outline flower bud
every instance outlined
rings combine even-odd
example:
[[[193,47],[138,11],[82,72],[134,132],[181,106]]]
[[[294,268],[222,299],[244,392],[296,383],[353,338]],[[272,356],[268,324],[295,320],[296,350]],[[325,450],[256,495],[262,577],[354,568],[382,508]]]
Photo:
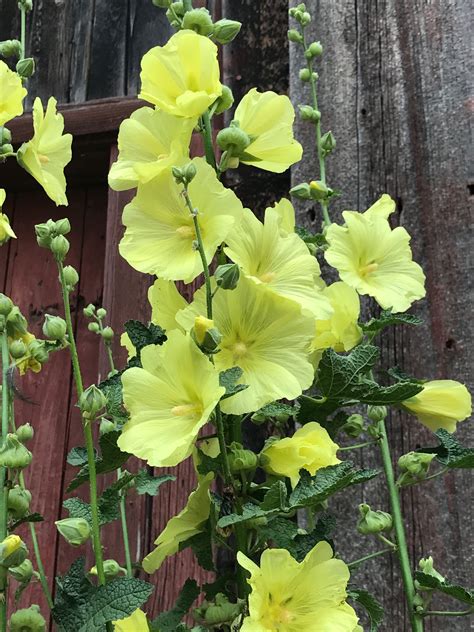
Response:
[[[242,613],[242,605],[239,603],[231,603],[225,595],[221,593],[217,593],[214,603],[204,602],[196,611],[197,616],[205,621],[207,627],[215,629],[217,627],[221,628],[223,624],[230,624]]]
[[[356,527],[359,533],[366,535],[380,533],[386,531],[391,531],[393,524],[392,516],[388,513],[379,510],[375,511],[371,510],[370,506],[366,504],[359,505],[360,517]]]
[[[35,230],[38,246],[46,248],[50,248],[52,236],[52,230],[54,230],[55,223],[51,220],[49,220],[45,223],[35,225]]]
[[[296,185],[289,190],[291,195],[300,199],[311,199],[311,192],[309,184],[305,183],[300,184]]]
[[[250,138],[235,122],[229,127],[225,128],[219,132],[216,138],[217,143],[222,151],[231,151],[234,156],[237,156],[243,152],[250,144]]]
[[[0,449],[0,466],[12,469],[22,469],[26,467],[31,463],[32,457],[32,453],[21,443],[16,435],[9,433],[6,437],[2,447]]]
[[[299,72],[299,77],[301,81],[305,82],[309,82],[311,78],[311,71],[307,68],[301,68]]]
[[[41,364],[43,364],[48,360],[49,354],[45,342],[40,340],[34,339],[28,345],[28,354],[35,360]]]
[[[88,324],[88,330],[94,333],[99,333],[100,329],[100,327],[98,323],[96,322],[92,322]]]
[[[346,433],[349,437],[357,438],[364,430],[364,418],[359,414],[353,414],[348,417],[346,423],[342,427],[342,431]]]
[[[79,274],[73,266],[69,265],[64,267],[63,274],[64,272],[64,278],[68,291],[72,291],[79,280]]]
[[[14,151],[13,146],[13,145],[9,143],[5,143],[0,146],[0,155],[3,155],[12,153]]]
[[[320,146],[325,155],[331,153],[336,146],[336,141],[331,131],[327,131],[322,137],[320,142]]]
[[[16,71],[22,79],[27,79],[31,78],[35,71],[35,63],[33,58],[26,58],[24,59],[20,59],[16,65]]]
[[[227,19],[222,19],[215,22],[212,37],[214,41],[223,45],[227,44],[234,40],[239,33],[241,29],[242,24],[238,21]]]
[[[376,423],[381,421],[385,419],[388,413],[386,406],[373,406],[369,405],[367,408],[367,415],[370,420]]]
[[[112,421],[108,419],[104,418],[100,420],[99,431],[99,435],[102,436],[109,433],[114,431],[117,430],[116,424]]]
[[[176,21],[175,15],[182,19],[185,13],[184,2],[172,2],[169,8],[166,12],[166,16],[170,23],[172,27],[180,28],[180,22]]]
[[[106,579],[112,579],[118,576],[120,573],[125,574],[127,573],[126,569],[122,568],[116,561],[112,559],[107,559],[109,560],[104,560],[103,565],[104,572]],[[91,575],[96,576],[98,575],[96,566],[93,566],[88,573]]]
[[[299,105],[299,110],[302,120],[309,121],[316,123],[320,120],[321,114],[319,111],[308,105]]]
[[[33,0],[18,0],[18,5],[20,9],[23,8],[26,12],[30,12],[32,10],[33,6]]]
[[[58,316],[53,316],[49,314],[45,314],[45,321],[42,329],[43,333],[47,339],[60,341],[64,339],[67,329],[66,321]]]
[[[95,306],[91,303],[83,309],[83,312],[86,317],[91,318],[94,316],[95,312]]]
[[[218,287],[224,290],[232,290],[236,288],[240,277],[240,270],[238,264],[224,264],[217,267],[214,276]]]
[[[428,474],[432,460],[436,457],[436,454],[425,453],[409,452],[398,459],[398,465],[402,473],[397,482],[398,486],[408,485],[425,479]]]
[[[3,126],[0,130],[0,145],[9,144],[11,143],[12,139],[12,135],[9,129]],[[1,203],[0,206],[1,208]]]
[[[299,32],[295,29],[291,29],[287,31],[288,40],[295,43],[301,43],[303,42],[303,38],[300,32]]]
[[[252,451],[244,449],[241,444],[234,442],[229,446],[229,462],[231,470],[234,473],[256,469],[258,462],[258,456]]]
[[[215,113],[220,114],[229,109],[233,105],[234,101],[233,93],[229,87],[223,84],[222,89],[222,93],[220,97],[216,100],[215,105]]]
[[[34,435],[34,430],[32,426],[28,423],[21,425],[17,428],[15,433],[21,443],[25,443],[33,439]]]
[[[114,336],[114,332],[112,328],[108,326],[101,331],[101,335],[104,340],[104,341],[109,343],[113,340]]]
[[[46,632],[46,622],[41,614],[38,605],[33,605],[26,609],[22,609],[17,611],[11,615],[9,625],[10,632]]]
[[[22,340],[13,340],[9,345],[9,350],[10,354],[13,359],[19,359],[24,357],[27,353],[27,347]]]
[[[8,535],[0,544],[0,565],[7,568],[18,566],[28,557],[28,550],[25,544],[18,535]]]
[[[323,47],[319,41],[317,42],[313,42],[308,48],[308,52],[310,53],[311,57],[316,57],[322,55],[323,51]]]
[[[203,316],[196,316],[194,326],[191,332],[193,339],[202,351],[209,354],[214,353],[218,347],[222,339],[221,335],[217,328],[215,328],[213,321]]]
[[[101,307],[97,309],[96,314],[98,318],[102,320],[107,315],[107,311],[102,307]]]
[[[8,316],[12,310],[13,308],[13,303],[9,297],[8,297],[2,293],[0,293],[0,315],[3,316]]]
[[[1,42],[0,43],[0,56],[5,58],[14,57],[20,57],[22,52],[21,42],[17,40],[6,40]]]
[[[303,27],[308,25],[311,21],[311,15],[307,12],[305,11],[298,15],[298,20]]]
[[[164,9],[169,7],[171,3],[171,0],[152,0],[152,4],[157,7],[159,8],[163,8]]]
[[[203,36],[209,35],[213,30],[213,22],[210,14],[208,10],[204,8],[197,8],[186,12],[183,18],[182,29],[190,29]]]
[[[90,538],[91,532],[89,523],[83,518],[67,518],[55,522],[57,529],[67,542],[73,546],[79,546],[85,543]]]
[[[331,190],[321,181],[311,181],[309,186],[310,190],[310,197],[315,200],[323,200],[327,198]]]
[[[195,176],[197,172],[195,164],[192,162],[180,168],[181,167],[172,166],[172,173],[177,183],[178,184],[188,185],[192,181]]]
[[[102,409],[106,406],[107,400],[103,392],[95,385],[91,385],[83,392],[79,400],[79,407],[82,413],[83,418],[87,420],[94,420]]]
[[[55,228],[54,228],[56,235],[66,235],[70,233],[71,231],[71,226],[70,222],[68,218],[64,218],[57,220],[55,223]]]
[[[62,235],[58,235],[51,240],[50,248],[57,261],[62,262],[65,258],[70,248],[70,244],[66,237]]]
[[[27,322],[26,320],[17,306],[14,306],[10,311],[7,317],[6,326],[8,335],[13,338],[23,335],[27,333]]]
[[[34,571],[32,561],[26,558],[20,565],[13,567],[9,567],[9,572],[17,582],[27,584],[31,579],[33,575]]]
[[[425,574],[435,577],[442,582],[446,580],[434,567],[434,562],[432,556],[427,557],[429,558],[422,558],[419,562],[419,567],[421,571]]]
[[[22,488],[18,485],[16,485],[9,491],[8,498],[8,510],[14,519],[19,519],[26,515],[29,509],[32,497],[30,491]]]

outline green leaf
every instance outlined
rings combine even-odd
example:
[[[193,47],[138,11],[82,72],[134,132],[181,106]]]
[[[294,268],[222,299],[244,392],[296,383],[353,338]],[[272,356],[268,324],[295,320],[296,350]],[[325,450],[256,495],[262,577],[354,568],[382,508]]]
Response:
[[[161,345],[167,340],[166,335],[163,329],[155,324],[151,324],[148,326],[137,320],[130,320],[125,323],[124,328],[137,352],[137,356],[140,357],[141,350],[148,345]]]
[[[373,469],[367,470],[355,470],[351,461],[345,461],[338,464],[322,468],[313,477],[306,471],[301,469],[300,476],[300,480],[290,496],[289,503],[292,508],[311,506],[316,504],[320,504],[335,493],[347,487],[368,481],[377,476],[379,472]]]
[[[151,496],[156,496],[162,484],[169,481],[176,481],[176,476],[165,474],[167,475],[153,476],[146,468],[142,468],[135,477],[135,486],[136,492],[140,495],[147,494]]]
[[[239,366],[235,366],[223,371],[219,373],[219,380],[220,386],[225,388],[225,393],[221,399],[225,399],[231,396],[248,388],[248,385],[244,384],[239,384],[237,383],[242,376],[243,371]]]
[[[277,516],[259,529],[259,535],[263,542],[271,542],[278,548],[284,548],[293,551],[294,544],[294,540],[299,531],[297,523],[293,521],[294,519],[281,516]]]
[[[282,481],[275,481],[265,495],[261,504],[261,509],[265,511],[278,510],[285,510],[287,503],[287,498],[288,494],[286,484]]]
[[[187,579],[174,606],[171,610],[160,614],[150,625],[151,632],[175,632],[184,616],[188,613],[192,605],[199,595],[201,591],[196,581],[192,579]]]
[[[295,227],[295,232],[305,243],[309,243],[314,244],[319,248],[324,249],[329,245],[324,235],[320,233],[313,234],[304,227],[297,225]]]
[[[190,546],[199,564],[204,570],[215,571],[211,541],[211,535],[209,527],[208,529],[195,535],[186,541],[185,545]]]
[[[359,381],[360,376],[368,372],[373,367],[379,356],[379,349],[371,345],[360,345],[347,355],[340,355],[330,348],[324,351],[318,367],[318,385],[321,390],[323,395],[328,399],[339,399],[345,397],[347,392]]]
[[[84,570],[84,558],[80,558],[74,562],[71,568],[65,576],[57,578],[57,585],[56,598],[52,613],[55,622],[65,630],[76,630],[76,632],[103,632],[106,623],[128,617],[147,600],[153,590],[153,585],[134,578],[119,578],[111,581],[104,586],[95,586],[86,578]]]
[[[370,623],[370,632],[377,632],[377,631],[383,620],[384,616],[384,610],[382,606],[375,598],[372,594],[365,590],[361,590],[350,585],[348,588],[348,598],[354,600],[362,606],[368,615]]]
[[[88,463],[88,459],[87,452],[87,448],[83,446],[79,446],[71,449],[67,457],[67,463],[73,466],[82,466]]]
[[[443,429],[440,429],[435,433],[440,442],[439,446],[431,448],[421,448],[416,452],[436,454],[436,459],[445,466],[454,469],[469,469],[474,468],[474,449],[465,447],[461,445],[454,435]]]
[[[220,518],[216,526],[223,528],[235,524],[241,523],[253,519],[263,517],[268,517],[274,515],[278,510],[274,510],[268,511],[264,510],[258,505],[251,503],[245,503],[242,509],[242,513],[231,513]]]
[[[36,523],[44,521],[44,517],[40,514],[36,512],[28,514],[17,520],[12,523],[9,528],[11,532],[21,525],[25,523]]]
[[[121,431],[114,431],[102,435],[99,440],[100,450],[101,454],[96,459],[96,470],[97,474],[107,473],[115,470],[122,466],[128,460],[131,455],[120,450],[117,445],[117,441]],[[85,464],[68,486],[67,491],[70,492],[76,489],[85,482],[89,480],[89,466]]]
[[[422,319],[410,314],[402,313],[393,314],[391,310],[383,310],[378,318],[372,318],[369,322],[360,324],[361,327],[364,333],[368,334],[370,338],[372,338],[383,330],[387,326],[403,324],[416,325],[414,326],[420,325],[423,323]]]
[[[116,373],[109,378],[98,385],[98,388],[103,392],[107,399],[106,410],[107,417],[111,419],[120,427],[125,424],[129,417],[128,413],[125,409],[123,403],[123,387],[121,377],[124,371]]]
[[[326,428],[331,436],[334,437],[329,430],[331,423],[327,418],[335,412],[340,407],[343,402],[339,399],[333,400],[326,400],[326,398],[319,399],[304,395],[303,395],[298,398],[299,409],[296,416],[297,421],[302,424],[317,420],[322,425]]]
[[[418,382],[399,382],[393,385],[387,386],[381,386],[372,380],[364,379],[352,387],[350,393],[352,397],[362,403],[373,405],[391,405],[400,403],[414,396],[423,390],[423,386]]]
[[[331,535],[336,527],[336,521],[335,517],[329,514],[323,514],[318,520],[313,530],[305,535],[298,532],[295,536],[291,551],[293,556],[298,561],[302,561],[318,542],[323,541],[328,541],[332,545]]]
[[[275,417],[279,415],[287,415],[290,417],[294,416],[299,410],[299,406],[295,406],[291,405],[281,402],[276,401],[268,404],[259,409],[255,414],[258,415],[263,415],[269,418]]]
[[[450,583],[445,580],[441,581],[438,577],[418,571],[416,571],[414,577],[417,582],[423,587],[434,589],[447,595],[457,600],[470,605],[474,605],[474,590],[466,588]]]
[[[204,476],[210,472],[217,473],[221,471],[222,465],[221,461],[220,456],[215,457],[211,457],[207,455],[201,450],[199,448],[197,449],[198,455],[198,462],[197,469],[199,473]]]

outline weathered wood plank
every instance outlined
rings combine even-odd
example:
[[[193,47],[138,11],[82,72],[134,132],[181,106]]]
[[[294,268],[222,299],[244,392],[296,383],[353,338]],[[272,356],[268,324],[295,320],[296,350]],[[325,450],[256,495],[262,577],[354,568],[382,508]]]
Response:
[[[417,376],[429,378],[455,378],[473,384],[468,348],[472,342],[472,326],[466,326],[466,315],[472,296],[472,261],[470,257],[467,165],[468,65],[469,39],[466,2],[386,2],[307,2],[314,17],[312,31],[326,49],[318,70],[323,129],[332,129],[339,145],[328,163],[329,183],[343,193],[334,205],[335,218],[343,208],[364,209],[385,190],[399,202],[395,223],[404,225],[411,234],[414,255],[427,272],[427,301],[417,304],[413,311],[426,319],[423,328],[397,330],[386,337],[382,351],[384,366],[398,364]],[[402,492],[412,560],[432,553],[441,572],[470,584],[472,530],[472,490],[467,471]],[[388,608],[384,630],[408,630],[397,564],[379,557],[357,573],[356,581],[374,591]],[[386,510],[389,504],[381,482],[373,482],[364,490],[356,490],[351,498],[338,499],[334,506],[341,517],[337,541],[342,555],[351,560],[360,556],[367,543],[353,535],[357,504],[363,500]],[[390,437],[396,456],[430,440],[430,435],[413,419],[397,413],[392,415]],[[291,92],[295,103],[308,102],[296,74],[304,62],[291,47]],[[318,210],[299,204],[299,222],[318,229],[321,220]],[[294,171],[294,183],[315,177],[315,163],[312,159]],[[304,140],[307,155],[313,156],[311,127],[299,124],[299,136]],[[443,619],[425,621],[426,632],[442,632],[447,624]],[[380,465],[378,457],[367,452],[356,456],[364,466]],[[468,622],[452,619],[449,628],[461,632]],[[459,437],[472,436],[472,425],[463,424]]]

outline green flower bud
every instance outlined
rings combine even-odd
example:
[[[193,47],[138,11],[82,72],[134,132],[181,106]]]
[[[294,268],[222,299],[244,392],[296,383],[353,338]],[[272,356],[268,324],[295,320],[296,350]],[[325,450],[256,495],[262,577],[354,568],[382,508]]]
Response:
[[[1,127],[3,128],[0,128],[0,145],[9,144],[11,143],[12,139],[12,135],[9,129],[5,127]]]
[[[233,105],[234,101],[233,93],[229,87],[223,84],[222,89],[222,93],[220,97],[216,100],[215,105],[215,113],[220,114],[229,109]]]
[[[83,392],[79,400],[79,407],[82,413],[83,418],[87,420],[94,420],[102,409],[106,406],[107,400],[103,392],[95,385],[91,385]]]
[[[46,248],[50,248],[52,236],[52,230],[54,230],[55,224],[52,220],[48,220],[48,222],[35,225],[35,230],[38,246]]]
[[[117,430],[116,424],[112,421],[109,420],[105,418],[104,418],[100,420],[99,431],[100,436],[102,436],[109,433],[114,431]]]
[[[25,559],[20,565],[13,567],[9,567],[9,572],[17,582],[27,584],[31,579],[33,575],[34,571],[33,565],[30,559]]]
[[[83,309],[83,312],[86,317],[91,318],[94,316],[95,312],[95,307],[91,302],[88,306]]]
[[[213,22],[210,14],[208,10],[204,8],[199,8],[186,12],[183,18],[182,28],[192,30],[201,35],[206,36],[210,34],[213,30]]]
[[[434,563],[433,559],[430,555],[428,558],[422,558],[419,562],[419,567],[421,571],[425,574],[430,575],[436,578],[443,583],[445,581],[445,577],[440,574],[434,567]],[[434,589],[429,589],[432,590]]]
[[[349,416],[346,422],[342,427],[342,429],[347,435],[351,437],[356,438],[364,431],[364,418],[359,414],[354,414]]]
[[[239,33],[241,29],[242,24],[238,21],[227,19],[222,19],[215,22],[212,37],[214,41],[223,45],[227,44],[234,40]]]
[[[432,460],[436,457],[436,454],[425,453],[409,452],[398,459],[398,465],[402,473],[397,482],[398,487],[399,486],[409,485],[422,480],[426,478],[428,474]]]
[[[309,185],[310,193],[310,197],[315,200],[322,200],[328,198],[330,193],[330,189],[321,181],[311,181]]]
[[[27,347],[22,340],[13,340],[9,345],[9,350],[10,354],[13,359],[19,359],[24,357],[27,353]]]
[[[17,40],[7,40],[0,42],[0,56],[3,56],[4,58],[15,57],[20,57],[22,52],[21,42]]]
[[[178,184],[188,185],[192,181],[195,176],[197,172],[195,164],[192,162],[180,168],[181,167],[172,166],[172,173],[177,183]]]
[[[3,445],[0,449],[0,466],[12,469],[22,469],[28,466],[31,462],[32,458],[32,454],[19,440],[16,434],[8,433]]]
[[[185,10],[183,2],[172,2],[169,8],[166,12],[166,16],[169,21],[171,25],[177,28],[180,28],[180,23],[175,20],[175,15],[181,18],[185,15]]]
[[[18,438],[21,443],[25,443],[33,439],[34,435],[34,430],[32,426],[28,423],[21,425],[17,428],[15,435],[16,434]]]
[[[369,405],[367,408],[367,415],[370,420],[376,423],[381,421],[385,419],[388,413],[386,406],[373,406]]]
[[[216,140],[219,147],[224,151],[231,151],[234,156],[237,156],[243,152],[249,146],[251,141],[249,136],[239,127],[237,122],[233,122],[229,127],[225,128],[218,133]]]
[[[0,155],[9,154],[13,152],[13,145],[9,144],[10,143],[6,143],[1,145],[0,148]]]
[[[16,70],[18,74],[21,78],[26,79],[31,78],[35,71],[35,63],[33,58],[26,58],[18,61],[16,65]]]
[[[251,420],[254,424],[259,425],[263,424],[267,419],[266,415],[265,414],[256,412],[251,416]]]
[[[55,236],[51,239],[50,248],[57,261],[62,262],[65,258],[70,248],[70,244],[66,237],[62,235]]]
[[[194,326],[190,333],[195,342],[204,353],[209,354],[215,353],[222,339],[221,335],[217,328],[215,328],[213,321],[203,316],[196,316]]]
[[[289,190],[291,195],[300,199],[311,199],[311,190],[309,184],[305,183],[300,184],[296,185]]]
[[[307,68],[301,68],[299,72],[299,77],[301,81],[305,82],[309,82],[311,78],[311,71]]]
[[[34,339],[28,345],[28,354],[35,360],[41,364],[44,364],[49,358],[49,354],[45,342],[40,340]]]
[[[122,568],[116,561],[112,559],[107,559],[109,560],[104,560],[103,565],[104,572],[106,579],[112,579],[118,576],[120,573],[125,574],[127,573],[126,569]],[[93,566],[88,573],[91,575],[96,576],[98,575],[96,566]]]
[[[357,524],[357,530],[364,535],[380,533],[386,531],[390,531],[393,527],[393,521],[390,514],[379,510],[375,511],[371,510],[370,506],[366,504],[359,505],[360,516],[361,516]]]
[[[53,316],[49,314],[45,314],[45,321],[42,328],[43,333],[47,339],[60,341],[64,339],[67,331],[67,326],[65,320],[58,316]]]
[[[203,618],[208,627],[212,627],[220,626],[226,623],[231,623],[242,613],[242,605],[238,603],[231,603],[225,595],[221,593],[218,593],[215,598],[215,602],[210,604],[204,603],[200,610],[204,614]]]
[[[105,342],[110,342],[112,341],[114,337],[114,332],[113,330],[109,325],[102,330],[101,335]]]
[[[25,544],[18,535],[8,535],[0,544],[0,565],[6,568],[18,566],[24,562],[28,555],[28,550]]]
[[[0,293],[0,315],[3,316],[8,316],[12,310],[13,308],[13,303],[9,297],[8,297],[2,293]]]
[[[98,308],[96,313],[97,317],[101,320],[107,315],[107,311],[102,307],[100,308]]]
[[[73,546],[79,546],[85,543],[90,538],[91,532],[89,523],[83,518],[67,518],[55,522],[57,529],[67,542]]]
[[[302,43],[303,39],[302,34],[295,29],[291,29],[287,31],[288,40],[295,43]]]
[[[98,333],[100,331],[100,327],[98,323],[96,322],[92,322],[88,324],[88,330],[94,333]]]
[[[217,267],[214,276],[218,287],[224,290],[232,290],[236,288],[240,277],[240,270],[238,264],[224,264]]]
[[[310,121],[316,123],[320,120],[321,114],[319,111],[308,105],[299,105],[299,110],[302,120]]]
[[[11,615],[9,625],[10,632],[46,632],[46,622],[41,614],[38,605],[33,605],[26,609],[22,609],[17,611]]]
[[[307,12],[305,11],[298,15],[298,20],[303,27],[307,26],[311,21],[311,15]]]
[[[70,265],[65,266],[63,271],[64,275],[64,279],[68,290],[72,291],[78,282],[79,280],[79,275],[75,268]]]
[[[8,495],[8,510],[14,519],[16,520],[21,518],[27,514],[29,509],[32,497],[31,493],[27,490],[23,489],[19,485],[15,485],[10,491]]]
[[[308,53],[309,51],[311,57],[316,57],[322,55],[323,51],[323,47],[319,41],[317,42],[313,42],[308,48]]]
[[[19,336],[23,335],[27,333],[27,322],[20,310],[16,305],[10,311],[7,317],[6,324],[7,332],[9,336],[13,338],[19,335]]]
[[[331,131],[327,131],[322,137],[320,142],[320,146],[326,156],[331,153],[336,146],[336,141]]]
[[[32,10],[33,6],[33,1],[31,0],[18,0],[18,4],[20,8],[23,8],[26,12],[30,12]]]
[[[256,518],[255,518],[245,521],[245,527],[248,529],[254,529],[258,530],[260,527],[265,526],[268,524],[268,519],[264,516]]]
[[[258,460],[258,456],[252,451],[244,449],[241,444],[234,442],[229,446],[229,462],[231,470],[234,473],[245,471],[253,470],[257,468]]]
[[[169,7],[171,3],[171,0],[152,0],[152,4],[157,7],[159,8],[163,8],[164,9]]]

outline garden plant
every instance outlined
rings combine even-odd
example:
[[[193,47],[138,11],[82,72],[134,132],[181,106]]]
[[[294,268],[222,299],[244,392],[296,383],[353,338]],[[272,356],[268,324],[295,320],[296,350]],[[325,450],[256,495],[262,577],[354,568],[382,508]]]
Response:
[[[0,632],[42,632],[52,625],[65,632],[225,631],[262,632],[348,632],[402,629],[396,622],[384,622],[384,607],[350,574],[365,561],[383,555],[398,561],[412,631],[420,632],[430,617],[468,617],[473,611],[473,592],[455,583],[455,569],[436,568],[431,557],[410,560],[400,499],[402,489],[474,464],[474,451],[456,440],[456,425],[471,415],[471,398],[464,384],[451,380],[429,380],[429,366],[413,377],[398,366],[381,366],[379,344],[391,326],[417,327],[419,319],[407,312],[425,296],[425,274],[413,259],[407,230],[390,225],[396,202],[382,190],[368,210],[344,210],[342,224],[331,219],[339,195],[326,174],[338,135],[324,129],[324,113],[318,109],[318,65],[324,63],[323,44],[307,40],[306,29],[312,18],[302,3],[290,9],[289,45],[302,48],[306,64],[299,77],[307,86],[308,103],[298,105],[297,115],[313,128],[318,161],[313,167],[314,180],[298,184],[259,218],[226,184],[226,173],[242,164],[280,174],[305,157],[292,129],[296,110],[287,96],[253,88],[235,105],[231,90],[220,82],[219,49],[239,35],[240,23],[226,18],[214,22],[206,8],[193,8],[191,1],[152,0],[176,31],[165,45],[152,48],[142,57],[140,98],[147,102],[121,124],[118,139],[119,155],[109,172],[109,186],[118,191],[137,189],[124,211],[120,254],[136,271],[157,277],[150,288],[151,322],[128,321],[123,332],[113,332],[102,305],[86,306],[90,335],[101,336],[110,364],[110,375],[99,384],[85,384],[71,316],[70,297],[80,278],[68,261],[72,217],[33,226],[39,248],[49,249],[56,264],[64,316],[46,315],[41,339],[34,336],[20,310],[8,296],[0,295],[1,386],[0,507]],[[35,464],[28,446],[34,428],[15,416],[15,399],[21,396],[22,376],[55,361],[56,353],[70,354],[85,441],[67,456],[77,470],[67,491],[88,490],[87,500],[74,495],[63,502],[69,516],[55,523],[60,534],[72,547],[90,543],[96,563],[91,568],[79,557],[65,575],[55,578],[54,596],[50,592],[37,537],[41,522],[23,472]],[[64,169],[71,159],[71,143],[54,98],[33,103],[34,137],[17,148],[7,123],[21,114],[35,62],[25,52],[26,18],[33,0],[18,0],[22,26],[19,39],[0,42],[0,162],[16,159],[57,205],[67,205]],[[172,517],[144,557],[133,560],[129,543],[134,537],[125,502],[130,494],[160,495],[160,486],[177,484],[169,469],[192,457],[198,481],[181,512]],[[386,482],[388,507],[360,505],[353,538],[364,538],[367,554],[360,559],[340,559],[335,523],[348,517],[332,514],[332,497],[379,476]],[[216,578],[205,585],[187,579],[174,608],[153,618],[146,612],[155,574],[166,558],[190,546],[199,564]],[[434,433],[428,446],[392,455],[386,430],[391,408],[402,408]],[[314,234],[296,224],[291,196],[320,209],[320,231]],[[122,521],[125,559],[104,559],[103,544],[110,522]],[[37,606],[7,608],[27,596],[30,581],[40,581],[51,612],[41,612]],[[379,450],[384,469],[363,469],[345,457],[348,450]],[[117,366],[111,347],[116,334],[128,351],[127,366]],[[0,213],[0,246],[16,238],[5,212]],[[247,440],[258,427],[267,439],[258,452]],[[203,155],[189,155],[192,136],[202,137]],[[117,480],[99,494],[101,476],[115,472]],[[22,523],[29,523],[30,539],[25,543],[15,532]],[[437,601],[441,593],[452,598],[453,609],[445,612]],[[213,120],[222,114],[228,125],[213,135]],[[9,191],[0,188],[0,212]],[[344,174],[338,174],[336,186],[344,188]]]

